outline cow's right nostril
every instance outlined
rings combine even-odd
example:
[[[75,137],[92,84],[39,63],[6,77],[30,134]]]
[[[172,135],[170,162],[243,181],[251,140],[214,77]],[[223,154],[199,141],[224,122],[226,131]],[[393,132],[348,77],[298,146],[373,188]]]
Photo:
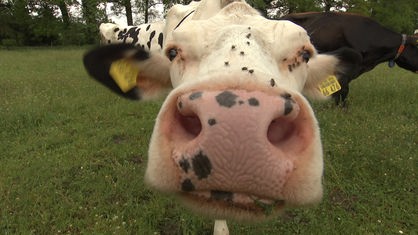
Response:
[[[186,104],[183,104],[182,101],[179,101],[177,106],[176,117],[177,121],[180,125],[180,130],[185,137],[190,140],[196,138],[200,133],[202,129],[202,125],[200,120],[198,116],[190,106]]]

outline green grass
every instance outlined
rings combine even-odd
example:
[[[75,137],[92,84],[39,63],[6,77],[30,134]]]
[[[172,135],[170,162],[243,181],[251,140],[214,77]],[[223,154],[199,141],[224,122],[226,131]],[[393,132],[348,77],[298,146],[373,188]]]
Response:
[[[131,102],[115,96],[100,85],[87,78],[81,62],[84,49],[76,48],[61,49],[26,49],[0,52],[0,234],[205,234],[212,234],[213,220],[195,216],[170,198],[150,190],[143,184],[143,175],[146,164],[149,139],[161,101],[147,102]],[[325,155],[325,172],[324,176],[325,194],[322,204],[312,208],[287,210],[281,217],[269,222],[249,225],[231,222],[229,226],[231,234],[401,234],[418,234],[418,181],[416,173],[418,166],[418,76],[410,72],[382,65],[352,82],[348,110],[335,109],[330,103],[314,103],[314,108],[320,123]]]

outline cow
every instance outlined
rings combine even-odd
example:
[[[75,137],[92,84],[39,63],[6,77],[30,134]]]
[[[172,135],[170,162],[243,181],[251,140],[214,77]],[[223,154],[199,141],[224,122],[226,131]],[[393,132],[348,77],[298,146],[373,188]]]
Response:
[[[341,62],[351,64],[352,69],[338,75],[339,81],[342,88],[339,92],[333,94],[336,104],[346,105],[346,100],[349,90],[349,83],[362,74],[373,69],[377,65],[384,62],[389,62],[389,66],[393,67],[395,63],[402,68],[418,73],[418,36],[409,36],[397,33],[381,25],[370,18],[356,14],[349,13],[327,12],[310,12],[308,13],[296,13],[287,15],[280,18],[282,20],[289,20],[303,27],[308,33],[313,44],[319,53],[326,53],[344,47],[351,49],[360,59],[356,61],[352,61],[352,57],[348,59],[340,57]]]
[[[186,15],[179,21],[174,7],[167,13],[164,42],[160,53],[130,44],[111,44],[92,49],[86,53],[83,60],[86,70],[92,78],[123,97],[130,99],[145,99],[160,93],[166,89],[170,90],[159,111],[151,138],[145,180],[150,187],[163,193],[176,195],[185,205],[196,212],[213,218],[258,221],[272,218],[288,206],[299,206],[315,204],[322,199],[323,154],[318,124],[313,111],[303,94],[316,98],[324,98],[317,86],[330,75],[340,72],[339,55],[349,56],[350,51],[340,50],[327,54],[318,54],[304,29],[289,21],[267,20],[243,0],[201,0],[191,18]],[[218,219],[215,223],[215,231],[227,231],[226,222]]]
[[[159,51],[162,49],[163,41],[163,30],[165,26],[164,22],[158,22],[150,24],[144,24],[137,26],[127,26],[123,27],[113,23],[104,23],[100,24],[99,29],[101,40],[101,44],[122,43],[132,44],[141,47],[150,51],[152,50]]]

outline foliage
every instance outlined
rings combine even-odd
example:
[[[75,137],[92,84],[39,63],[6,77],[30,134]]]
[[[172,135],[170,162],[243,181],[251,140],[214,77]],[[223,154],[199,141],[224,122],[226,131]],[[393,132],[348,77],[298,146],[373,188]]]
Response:
[[[112,12],[116,15],[126,14],[128,24],[139,24],[156,20],[159,14],[154,6],[163,3],[166,9],[175,4],[187,4],[192,0],[79,0],[0,0],[0,39],[13,39],[20,45],[47,45],[90,44],[98,42],[98,25],[102,22],[109,22],[109,15],[104,6],[109,3],[113,3]],[[268,17],[277,18],[282,15],[294,12],[319,11],[345,11],[359,13],[370,17],[395,31],[410,34],[418,27],[418,0],[400,0],[396,1],[388,0],[248,0],[249,3]],[[139,23],[134,21],[133,15],[141,15]],[[69,9],[79,9],[77,13]]]
[[[144,185],[143,178],[147,157],[148,142],[161,101],[145,102],[133,102],[122,99],[87,77],[80,59],[85,52],[83,48],[66,48],[62,49],[21,49],[0,52],[0,153],[0,234],[212,234],[213,220],[195,216],[171,198],[152,191]],[[319,122],[323,141],[325,166],[324,179],[325,194],[322,203],[316,207],[285,211],[283,215],[269,222],[254,224],[229,222],[230,234],[415,234],[418,230],[416,218],[418,211],[418,180],[417,176],[418,154],[418,81],[415,74],[398,68],[390,69],[385,64],[351,82],[350,105],[346,111],[333,107],[332,102],[317,103],[313,106]]]

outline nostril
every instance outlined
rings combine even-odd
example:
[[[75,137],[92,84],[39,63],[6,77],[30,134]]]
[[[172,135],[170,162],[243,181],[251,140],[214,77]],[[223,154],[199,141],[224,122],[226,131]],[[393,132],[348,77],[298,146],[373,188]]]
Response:
[[[177,114],[179,120],[178,120],[184,132],[184,134],[188,135],[189,139],[193,139],[197,137],[200,133],[202,129],[202,125],[197,115],[185,116],[180,113]]]
[[[269,126],[267,132],[267,137],[270,143],[279,148],[281,148],[286,145],[287,142],[291,140],[296,130],[296,127],[294,123],[286,118],[281,117],[272,121]]]
[[[193,107],[193,105],[187,102],[183,102],[180,97],[177,105],[176,116],[175,114],[176,118],[177,119],[175,123],[178,123],[179,128],[178,133],[179,134],[186,138],[190,140],[196,138],[200,133],[202,129],[202,125],[200,120]]]

